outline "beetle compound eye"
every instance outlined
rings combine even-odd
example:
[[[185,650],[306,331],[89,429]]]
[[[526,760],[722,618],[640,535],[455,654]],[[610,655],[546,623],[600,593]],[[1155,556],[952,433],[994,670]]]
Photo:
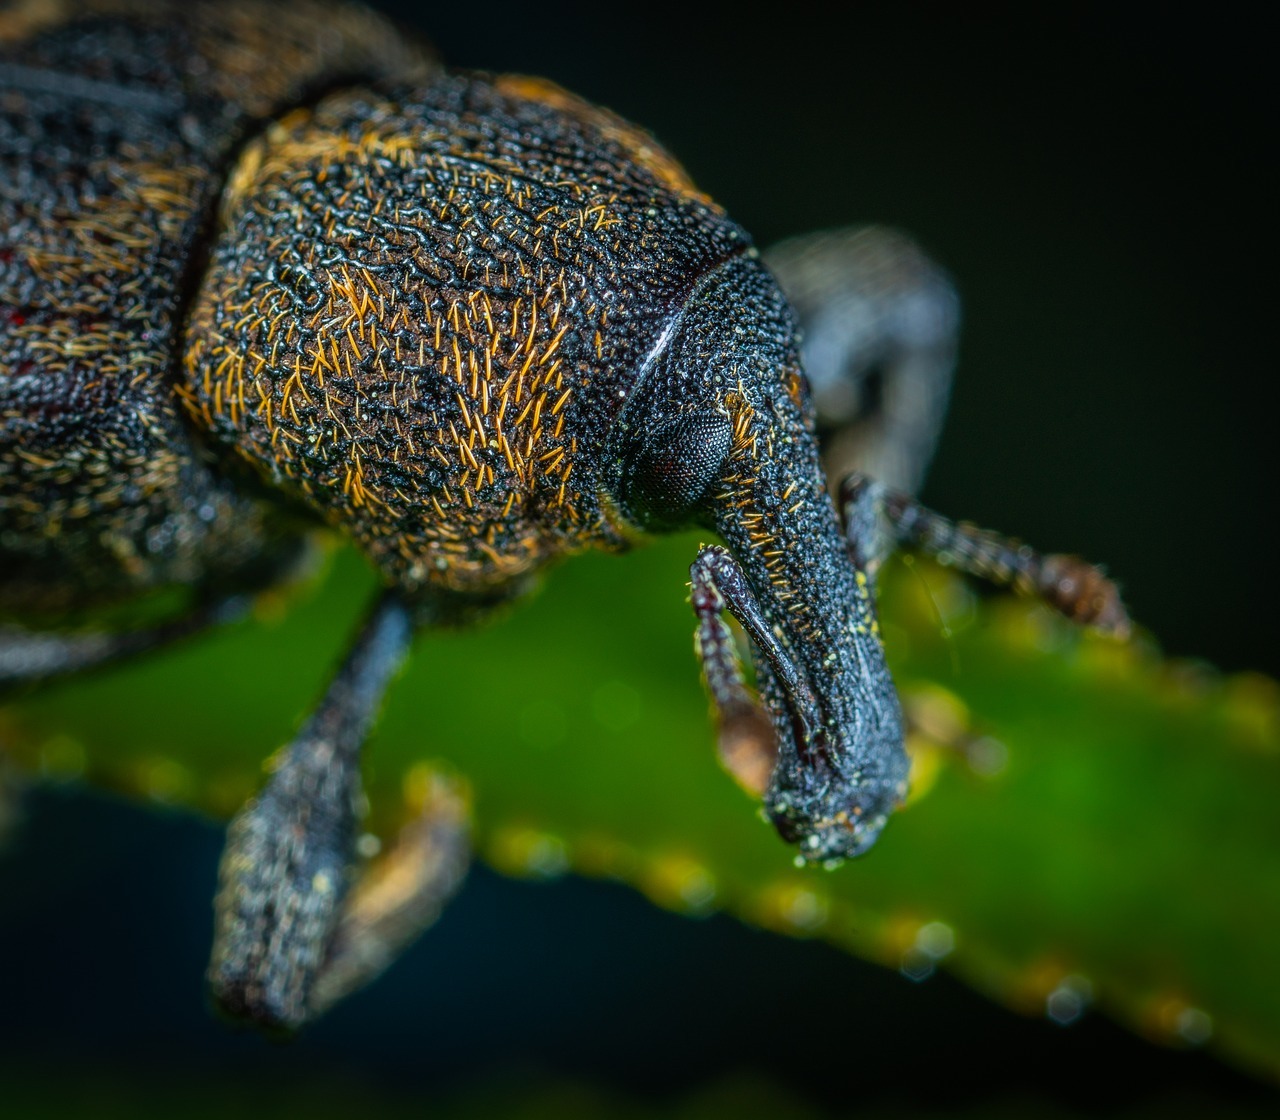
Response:
[[[674,525],[691,521],[695,511],[720,473],[731,443],[731,427],[728,419],[717,414],[684,416],[661,423],[638,435],[633,444],[634,450],[626,456],[621,489],[621,497],[629,515],[645,527]]]

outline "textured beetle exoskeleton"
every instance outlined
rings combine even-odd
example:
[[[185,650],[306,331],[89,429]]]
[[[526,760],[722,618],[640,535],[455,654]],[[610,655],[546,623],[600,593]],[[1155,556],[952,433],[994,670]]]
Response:
[[[344,91],[271,127],[242,157],[224,199],[219,236],[191,319],[183,393],[195,418],[273,483],[352,535],[389,579],[411,592],[428,584],[466,592],[503,585],[567,550],[623,543],[603,496],[605,440],[648,355],[702,274],[745,250],[748,241],[644,134],[549,84],[528,79],[450,76],[422,89]]]
[[[365,9],[312,2],[159,5],[127,0],[93,0],[73,5],[19,4],[0,24],[0,527],[4,565],[0,610],[18,614],[59,611],[132,596],[150,588],[210,583],[227,586],[264,580],[295,547],[296,532],[204,455],[173,391],[182,313],[195,281],[216,200],[237,144],[274,115],[339,82],[387,74],[422,75],[432,65]]]

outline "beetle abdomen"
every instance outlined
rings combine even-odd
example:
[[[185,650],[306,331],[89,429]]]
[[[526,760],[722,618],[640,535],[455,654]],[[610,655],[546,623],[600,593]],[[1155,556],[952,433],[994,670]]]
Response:
[[[277,123],[247,149],[229,183],[211,264],[191,317],[183,390],[193,416],[276,485],[304,501],[357,540],[389,579],[404,588],[492,589],[569,549],[622,543],[598,497],[604,440],[647,355],[702,274],[749,247],[749,241],[645,133],[551,85],[534,79],[457,74],[423,88],[346,90]]]
[[[426,66],[382,21],[359,9],[320,3],[157,4],[128,0],[101,0],[65,7],[54,3],[18,5],[0,21],[0,559],[6,570],[0,609],[59,609],[166,583],[201,581],[211,558],[226,575],[255,560],[271,536],[263,510],[206,467],[172,391],[177,329],[226,162],[235,146],[266,117],[345,80],[389,73],[422,73]]]

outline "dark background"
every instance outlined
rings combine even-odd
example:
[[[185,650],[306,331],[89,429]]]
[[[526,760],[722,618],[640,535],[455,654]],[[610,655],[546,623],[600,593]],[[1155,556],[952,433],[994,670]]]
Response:
[[[965,305],[964,348],[948,426],[925,496],[937,508],[1108,563],[1134,611],[1172,654],[1200,656],[1225,669],[1278,670],[1271,546],[1277,438],[1264,393],[1273,377],[1274,127],[1269,39],[1220,8],[1145,24],[1077,13],[999,15],[913,5],[845,13],[837,25],[794,3],[755,18],[587,5],[483,4],[420,15],[416,5],[393,6],[457,65],[542,74],[649,127],[762,244],[809,229],[874,219],[913,232],[956,277]],[[1010,1015],[942,975],[921,986],[822,946],[763,935],[722,917],[697,922],[664,914],[621,887],[591,882],[515,883],[479,870],[441,923],[388,977],[285,1049],[228,1033],[205,1015],[199,996],[219,838],[215,828],[60,790],[34,795],[0,865],[0,1082],[56,1085],[57,1071],[95,1069],[113,1085],[217,1083],[254,1099],[252,1086],[351,1086],[427,1102],[480,1084],[563,1078],[658,1102],[726,1078],[755,1077],[815,1106],[911,1111],[1031,1098],[1090,1113],[1182,1104],[1273,1103],[1270,1091],[1205,1054],[1156,1049],[1095,1016],[1068,1030]]]

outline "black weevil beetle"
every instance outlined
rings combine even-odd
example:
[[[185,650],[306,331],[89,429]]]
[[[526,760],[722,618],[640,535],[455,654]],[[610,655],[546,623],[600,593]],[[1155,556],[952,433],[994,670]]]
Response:
[[[867,850],[906,791],[903,715],[883,657],[873,602],[874,573],[889,550],[904,544],[1046,600],[1076,620],[1120,632],[1127,622],[1114,587],[1089,565],[943,520],[909,498],[930,455],[949,389],[957,312],[948,280],[905,239],[878,229],[813,236],[760,257],[749,239],[645,132],[541,79],[451,72],[365,8],[320,1],[161,4],[158,0],[31,1],[0,10],[0,609],[0,686],[39,681],[137,653],[239,615],[252,594],[286,579],[303,557],[308,528],[322,522],[356,542],[385,585],[314,712],[281,755],[263,791],[232,822],[222,866],[210,987],[223,1010],[267,1028],[294,1028],[376,973],[433,915],[465,867],[465,822],[456,800],[442,792],[377,870],[354,874],[360,749],[387,684],[419,627],[463,623],[522,592],[549,561],[582,548],[622,549],[647,534],[696,524],[720,535],[691,566],[698,649],[719,722],[722,759],[807,862],[829,863]],[[72,630],[68,618],[177,587],[190,595],[185,611],[124,632]],[[836,513],[819,460],[819,424],[831,429],[844,480]],[[724,609],[751,638],[760,700],[746,690]]]

